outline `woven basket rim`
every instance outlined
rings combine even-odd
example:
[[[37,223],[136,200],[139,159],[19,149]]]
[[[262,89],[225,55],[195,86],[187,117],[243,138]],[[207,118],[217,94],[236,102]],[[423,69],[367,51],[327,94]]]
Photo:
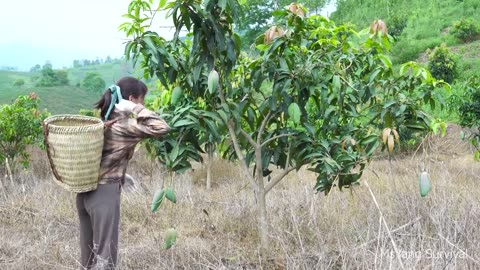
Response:
[[[44,124],[48,124],[49,127],[62,128],[74,128],[74,126],[71,126],[67,127],[63,126],[55,125],[55,121],[68,120],[80,120],[90,122],[93,124],[85,124],[81,126],[84,127],[88,127],[103,126],[104,124],[102,120],[98,118],[89,116],[70,114],[58,114],[60,115],[56,115],[48,117],[44,120]]]

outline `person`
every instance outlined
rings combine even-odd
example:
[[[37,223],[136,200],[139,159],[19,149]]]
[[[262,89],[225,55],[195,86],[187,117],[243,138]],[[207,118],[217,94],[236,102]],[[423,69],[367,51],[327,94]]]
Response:
[[[96,105],[104,122],[104,143],[100,168],[99,182],[96,190],[77,194],[76,205],[80,222],[80,262],[85,269],[114,269],[117,262],[120,209],[120,196],[123,183],[124,184],[127,166],[129,161],[132,157],[136,144],[145,138],[158,138],[167,133],[170,129],[168,125],[160,116],[144,107],[144,99],[147,92],[147,86],[142,82],[132,77],[124,77],[106,91]]]

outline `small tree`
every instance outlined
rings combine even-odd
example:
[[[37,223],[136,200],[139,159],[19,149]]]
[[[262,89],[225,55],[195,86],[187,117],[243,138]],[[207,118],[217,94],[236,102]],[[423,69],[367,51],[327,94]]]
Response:
[[[469,128],[473,131],[469,135],[469,141],[471,145],[475,147],[475,151],[474,156],[475,160],[480,161],[480,77],[476,76],[471,76],[462,86],[463,94],[457,101],[458,105],[458,113],[460,120],[460,126]]]
[[[448,83],[452,83],[457,75],[458,64],[453,54],[449,50],[446,44],[442,43],[441,45],[437,47],[432,51],[428,50],[427,52],[428,56],[428,67],[433,77],[440,80],[443,80]]]
[[[59,70],[57,71],[53,70],[52,65],[48,62],[42,67],[41,71],[41,75],[38,79],[36,83],[36,86],[47,86],[47,87],[51,86],[68,85],[69,81],[68,78],[68,74],[67,72],[63,70]]]
[[[479,38],[480,34],[480,25],[475,21],[469,18],[465,19],[466,18],[462,18],[461,20],[454,22],[451,32],[453,35],[455,37],[464,43],[473,41]]]
[[[39,72],[41,70],[41,66],[38,64],[37,64],[31,68],[30,71],[31,72]]]
[[[88,72],[82,82],[82,87],[93,93],[99,93],[105,90],[106,84],[105,82],[98,73],[94,72]]]
[[[55,76],[56,80],[55,85],[69,85],[68,72],[64,70],[59,70],[55,72]]]
[[[21,86],[25,85],[25,80],[21,78],[18,79],[17,78],[13,84],[15,87],[23,87]]]
[[[257,204],[258,224],[261,246],[266,250],[268,243],[268,230],[266,196],[289,172],[307,166],[318,175],[315,190],[327,193],[334,187],[342,189],[357,183],[376,149],[383,144],[392,152],[399,127],[411,129],[426,129],[431,119],[419,110],[425,102],[435,106],[435,87],[437,83],[427,70],[412,62],[403,64],[399,72],[395,72],[387,53],[390,45],[385,24],[379,20],[374,22],[370,31],[355,32],[351,27],[336,24],[320,16],[305,17],[306,11],[301,5],[293,4],[286,10],[275,12],[277,23],[258,39],[256,56],[252,58],[240,53],[241,40],[232,30],[233,19],[240,8],[235,0],[220,1],[210,0],[201,5],[196,1],[177,1],[166,4],[177,30],[172,41],[166,41],[154,32],[144,30],[149,27],[142,24],[153,16],[149,2],[135,0],[130,4],[128,17],[132,19],[132,23],[124,23],[120,28],[134,38],[126,44],[126,56],[141,60],[140,64],[147,76],[156,75],[167,90],[179,85],[187,99],[171,112],[172,126],[198,130],[224,139],[222,143],[228,147],[224,157],[239,160],[246,178],[250,181]],[[182,42],[179,38],[180,30],[185,28],[190,33],[191,41]],[[187,136],[176,136],[171,145],[182,145]],[[172,154],[174,147],[158,154],[162,158]],[[279,167],[277,174],[272,174],[271,166]],[[212,125],[202,123],[206,119],[213,121]],[[164,7],[166,1],[160,1],[159,9]],[[200,100],[207,104],[202,108],[198,105]]]
[[[34,93],[27,96],[20,96],[15,100],[13,104],[7,104],[0,106],[0,163],[4,162],[7,157],[14,167],[19,162],[25,166],[28,166],[29,156],[26,151],[26,147],[37,142],[41,142],[42,132],[42,122],[49,114],[45,111],[40,113],[38,108],[40,101]]]

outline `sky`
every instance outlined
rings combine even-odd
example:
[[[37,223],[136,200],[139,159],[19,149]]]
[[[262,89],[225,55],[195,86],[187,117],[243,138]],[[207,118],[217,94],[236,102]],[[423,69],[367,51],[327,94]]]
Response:
[[[98,57],[105,58],[109,55],[113,58],[122,56],[126,39],[125,33],[118,31],[118,26],[128,20],[122,17],[127,11],[130,0],[83,0],[79,1],[61,0],[9,0],[1,2],[0,17],[0,66],[17,66],[19,70],[27,70],[36,64],[43,65],[48,59],[52,64],[54,68],[59,68],[72,65],[74,59],[85,59],[94,60]]]
[[[9,0],[1,2],[0,17],[0,67],[15,67],[19,70],[26,71],[37,64],[43,65],[48,60],[55,68],[70,67],[75,59],[85,59],[94,60],[98,57],[103,59],[107,57],[117,58],[122,56],[126,39],[125,33],[118,31],[118,26],[128,20],[121,16],[127,13],[128,7],[131,0],[82,0],[78,1],[62,0]],[[163,26],[171,26],[171,20],[164,19],[166,15],[160,14],[159,24]],[[171,35],[173,31],[158,29],[158,33],[167,38]],[[326,10],[332,10],[332,6]]]

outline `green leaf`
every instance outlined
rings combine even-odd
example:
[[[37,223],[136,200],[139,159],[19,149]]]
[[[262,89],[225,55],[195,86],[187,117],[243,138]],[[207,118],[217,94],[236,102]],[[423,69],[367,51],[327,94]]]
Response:
[[[423,125],[419,123],[407,123],[409,124],[405,124],[405,128],[406,127],[410,129],[418,130],[422,131],[426,129],[425,125]]]
[[[154,42],[150,36],[145,36],[143,39],[147,46],[152,52],[153,53],[155,53],[157,51],[156,46]]]
[[[387,68],[392,69],[392,63],[388,56],[381,54],[379,54],[378,57]]]
[[[160,0],[159,5],[158,7],[161,8],[163,8],[165,5],[167,1],[168,0]]]
[[[178,145],[179,144],[175,145],[170,153],[169,157],[170,159],[170,161],[174,162],[176,161],[178,156],[179,156],[179,150],[180,146]],[[172,167],[174,166],[173,164]]]
[[[160,189],[154,194],[151,206],[151,210],[152,212],[156,212],[159,207],[165,196],[165,191],[162,189]]]
[[[177,128],[179,127],[188,126],[194,124],[196,124],[192,121],[187,119],[182,119],[178,121],[176,121],[173,125],[173,127]]]
[[[341,87],[340,76],[338,75],[334,75],[333,78],[332,83],[333,81],[333,88],[335,91],[339,91]]]
[[[300,123],[300,118],[301,114],[300,109],[297,103],[291,103],[288,108],[288,113],[291,118],[292,118],[293,122],[297,124]]]

